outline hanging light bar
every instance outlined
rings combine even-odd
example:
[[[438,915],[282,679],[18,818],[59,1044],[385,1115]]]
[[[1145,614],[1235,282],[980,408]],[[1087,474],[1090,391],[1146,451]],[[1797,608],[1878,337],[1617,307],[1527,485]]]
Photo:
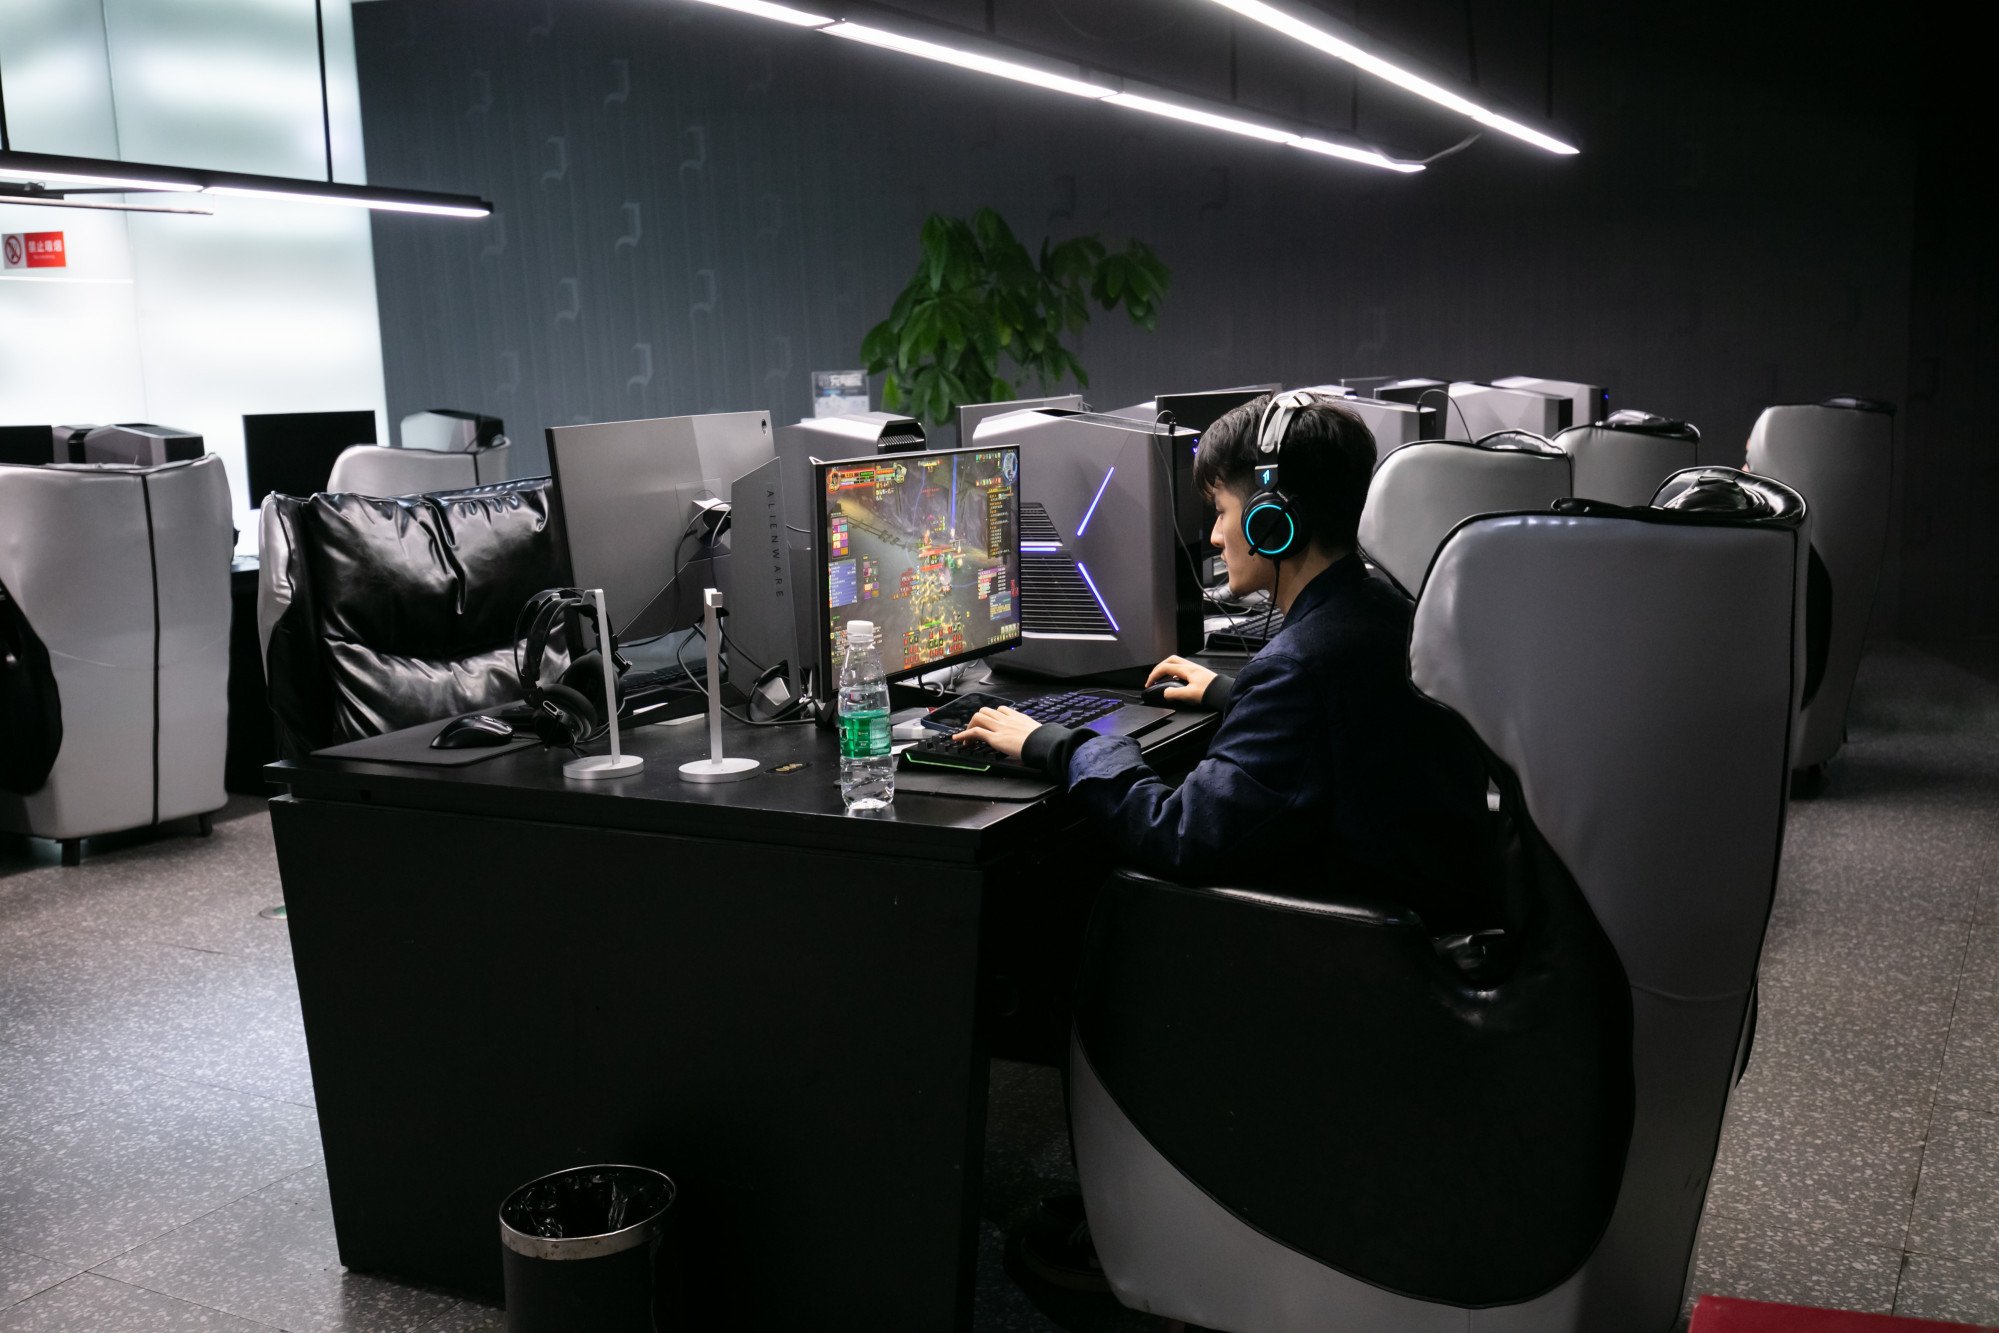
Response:
[[[1191,103],[1191,99],[1167,100],[1127,90],[1122,79],[1053,60],[1029,65],[1013,58],[1010,47],[1003,56],[974,49],[954,32],[950,44],[846,20],[829,18],[763,0],[694,0],[702,4],[811,29],[856,42],[1061,93],[1360,164],[1407,174],[1424,170],[1423,164],[1397,161],[1374,149],[1342,144],[1243,119]]]
[[[800,26],[824,28],[835,20],[764,0],[699,0],[697,2],[758,17]]]
[[[42,197],[63,197],[70,193],[127,192],[202,192],[219,195],[335,205],[466,218],[484,217],[494,210],[490,202],[473,196],[394,189],[292,178],[0,150],[0,179],[39,185]]]
[[[1407,91],[1491,128],[1558,155],[1574,155],[1581,151],[1574,146],[1493,111],[1316,26],[1261,0],[1212,0],[1227,9]]]
[[[828,34],[978,72],[1076,96],[1115,101],[1118,89],[1021,64],[841,20],[821,29]]]

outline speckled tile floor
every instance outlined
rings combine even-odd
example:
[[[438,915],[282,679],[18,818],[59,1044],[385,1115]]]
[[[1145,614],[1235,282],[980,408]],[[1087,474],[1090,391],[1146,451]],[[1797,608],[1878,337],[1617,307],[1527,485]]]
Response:
[[[0,1330],[345,1330],[498,1333],[499,1312],[439,1293],[344,1272],[337,1262],[285,928],[256,914],[279,899],[268,819],[258,802],[238,800],[206,840],[174,835],[93,841],[82,869],[60,869],[53,845],[0,836]],[[1999,1324],[1999,644],[1955,645],[1940,652],[1884,643],[1865,662],[1846,748],[1825,796],[1793,805],[1785,864],[1762,971],[1762,1014],[1755,1053],[1728,1117],[1690,1290]],[[995,1062],[976,1325],[982,1333],[1129,1333],[1158,1323],[1104,1303],[1039,1310],[1002,1272],[1003,1230],[1072,1179],[1055,1071]]]

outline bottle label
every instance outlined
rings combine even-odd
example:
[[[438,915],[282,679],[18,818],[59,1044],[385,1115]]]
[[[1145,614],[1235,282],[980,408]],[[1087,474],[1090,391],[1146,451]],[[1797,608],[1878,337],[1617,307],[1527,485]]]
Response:
[[[887,710],[866,710],[841,714],[839,719],[841,758],[867,758],[888,756],[891,751],[891,727]]]

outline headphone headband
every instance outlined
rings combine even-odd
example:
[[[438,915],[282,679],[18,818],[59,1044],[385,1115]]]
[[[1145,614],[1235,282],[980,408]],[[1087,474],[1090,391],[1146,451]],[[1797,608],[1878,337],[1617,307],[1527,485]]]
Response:
[[[1252,552],[1274,560],[1293,552],[1307,535],[1307,525],[1296,504],[1281,485],[1281,458],[1283,443],[1297,415],[1313,406],[1336,401],[1332,396],[1306,389],[1297,389],[1273,395],[1264,410],[1258,426],[1255,491],[1243,512],[1243,530]]]

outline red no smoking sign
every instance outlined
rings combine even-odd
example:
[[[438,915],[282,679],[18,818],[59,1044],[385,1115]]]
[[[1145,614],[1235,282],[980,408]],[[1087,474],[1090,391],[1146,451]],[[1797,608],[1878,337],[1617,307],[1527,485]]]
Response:
[[[60,231],[26,233],[10,233],[0,237],[0,266],[8,270],[30,268],[66,267],[66,249],[64,233]]]

